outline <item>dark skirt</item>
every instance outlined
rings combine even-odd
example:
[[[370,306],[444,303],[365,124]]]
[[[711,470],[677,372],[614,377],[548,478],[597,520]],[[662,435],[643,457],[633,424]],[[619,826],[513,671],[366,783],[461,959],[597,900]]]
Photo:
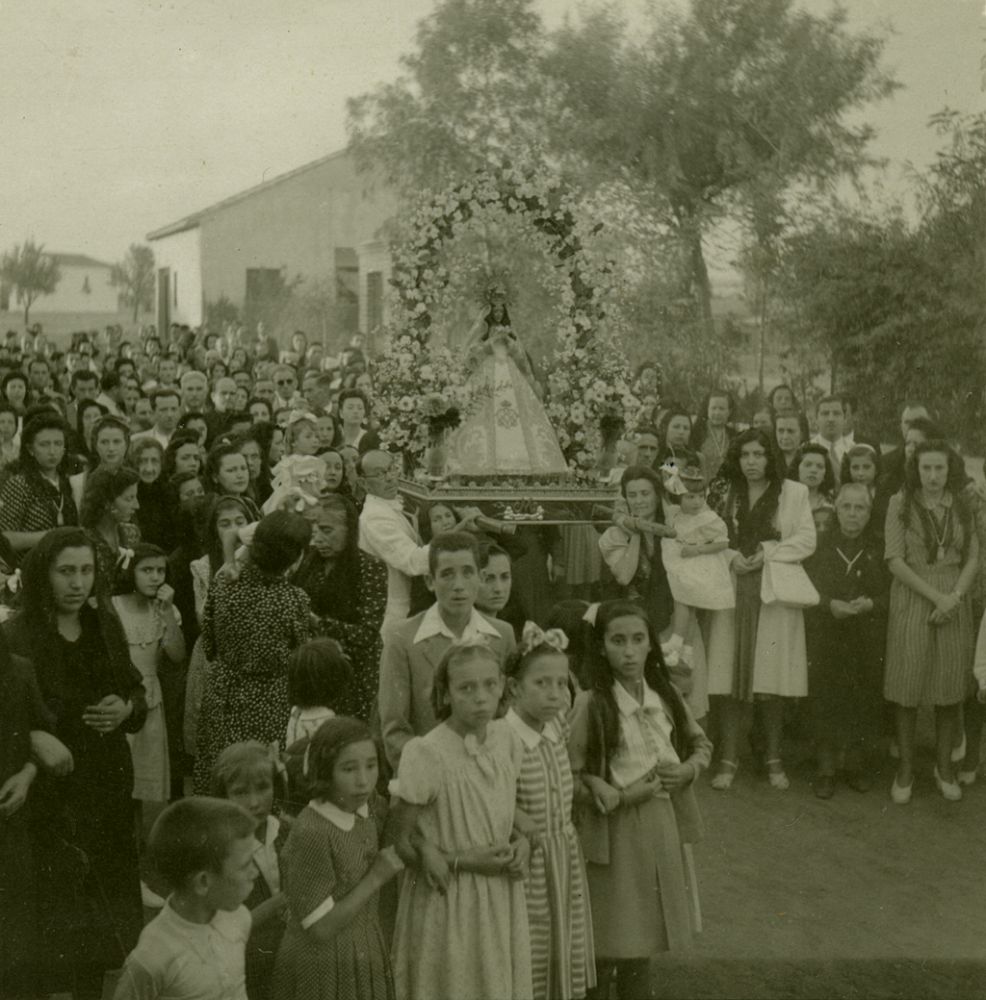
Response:
[[[733,698],[751,703],[754,699],[754,673],[756,654],[758,627],[761,608],[761,587],[762,569],[755,572],[736,576],[735,640],[736,646],[735,669],[733,675]]]
[[[844,745],[879,739],[881,734],[883,659],[886,622],[882,619],[868,618],[837,620],[824,610],[809,617],[807,633],[809,661],[809,701],[812,724],[816,740]]]
[[[118,968],[136,944],[143,922],[132,794],[133,778],[129,747],[124,734],[118,731],[102,738],[101,752],[83,756],[75,747],[76,770],[68,778],[59,780],[40,777],[32,790],[32,830],[42,935],[43,982],[49,993],[69,988],[76,975],[97,976],[103,971]]]

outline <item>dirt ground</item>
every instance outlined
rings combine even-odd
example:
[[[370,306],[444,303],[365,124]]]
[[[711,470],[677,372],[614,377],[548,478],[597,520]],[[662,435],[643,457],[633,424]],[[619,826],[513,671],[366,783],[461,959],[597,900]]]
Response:
[[[986,781],[981,777],[960,803],[945,803],[933,785],[930,756],[922,760],[910,806],[895,806],[888,797],[894,769],[888,759],[871,791],[862,795],[840,784],[833,800],[815,799],[809,784],[813,770],[803,751],[801,765],[788,769],[793,783],[787,792],[776,792],[745,760],[730,792],[714,792],[704,780],[699,795],[707,829],[705,840],[695,848],[705,927],[688,959],[658,960],[654,967],[653,985],[655,997],[754,998],[986,997]]]

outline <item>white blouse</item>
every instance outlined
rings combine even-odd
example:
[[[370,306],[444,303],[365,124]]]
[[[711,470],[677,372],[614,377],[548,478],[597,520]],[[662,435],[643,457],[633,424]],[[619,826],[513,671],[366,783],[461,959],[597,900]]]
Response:
[[[670,712],[660,696],[644,682],[643,704],[639,704],[619,683],[614,683],[613,690],[619,712],[621,736],[619,747],[610,762],[611,783],[616,787],[622,789],[648,774],[658,765],[681,763],[672,743],[673,722]]]

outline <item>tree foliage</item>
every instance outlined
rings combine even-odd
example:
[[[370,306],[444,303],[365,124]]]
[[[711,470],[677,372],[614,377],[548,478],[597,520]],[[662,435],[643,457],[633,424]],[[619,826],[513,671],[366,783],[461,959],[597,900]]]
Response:
[[[666,204],[691,260],[691,277],[705,323],[712,327],[711,288],[701,240],[706,229],[745,196],[775,197],[795,183],[819,185],[842,173],[855,174],[864,165],[872,128],[850,120],[850,115],[876,99],[890,95],[897,84],[878,67],[885,40],[876,33],[850,33],[841,6],[821,18],[797,8],[792,0],[693,0],[686,14],[652,6],[650,31],[638,40],[629,38],[615,7],[593,10],[579,26],[568,25],[558,34],[548,66],[568,114],[552,132],[556,146],[568,143],[567,154],[602,171],[621,171]]]
[[[348,129],[351,147],[360,166],[380,169],[388,182],[404,193],[435,191],[497,160],[513,157],[526,158],[538,147],[545,100],[543,77],[539,73],[540,53],[545,43],[544,28],[531,0],[445,0],[418,25],[414,51],[401,58],[402,76],[348,102]]]
[[[140,311],[149,312],[153,308],[155,283],[155,259],[153,251],[149,246],[140,244],[131,244],[123,260],[113,265],[111,273],[111,283],[121,289],[120,297],[123,304],[132,311],[132,319],[136,324]]]
[[[25,326],[29,325],[29,317],[31,306],[41,296],[51,294],[55,291],[61,276],[57,262],[49,255],[45,253],[43,245],[35,244],[33,240],[29,239],[3,255],[0,265],[0,280],[15,291],[18,301],[23,305]]]
[[[932,125],[946,141],[929,170],[918,178],[923,213],[917,224],[909,226],[900,211],[876,217],[844,209],[830,212],[785,239],[781,285],[787,317],[798,336],[815,341],[830,359],[837,388],[857,394],[875,430],[893,437],[901,399],[909,396],[925,400],[937,409],[947,430],[971,447],[983,447],[984,371],[983,337],[986,332],[986,115],[962,116],[947,111],[932,118]]]

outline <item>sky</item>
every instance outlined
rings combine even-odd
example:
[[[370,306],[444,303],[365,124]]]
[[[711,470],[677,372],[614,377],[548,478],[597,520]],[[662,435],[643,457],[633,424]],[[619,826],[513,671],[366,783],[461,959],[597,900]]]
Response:
[[[416,22],[433,8],[433,0],[81,0],[0,0],[0,23],[4,24],[3,79],[0,99],[0,251],[31,236],[52,251],[83,253],[108,261],[120,260],[130,243],[142,241],[147,233],[219,200],[345,146],[345,100],[397,76],[399,55],[412,47]],[[894,27],[885,62],[906,86],[893,99],[871,108],[866,118],[880,129],[874,152],[892,161],[885,179],[891,191],[900,189],[904,161],[927,164],[936,145],[926,118],[945,104],[971,112],[983,108],[981,56],[986,45],[985,0],[845,0],[854,27],[888,23]],[[578,10],[578,0],[536,0],[549,27]],[[644,0],[622,0],[630,17],[637,16]],[[801,0],[814,11],[828,9],[828,0]]]

